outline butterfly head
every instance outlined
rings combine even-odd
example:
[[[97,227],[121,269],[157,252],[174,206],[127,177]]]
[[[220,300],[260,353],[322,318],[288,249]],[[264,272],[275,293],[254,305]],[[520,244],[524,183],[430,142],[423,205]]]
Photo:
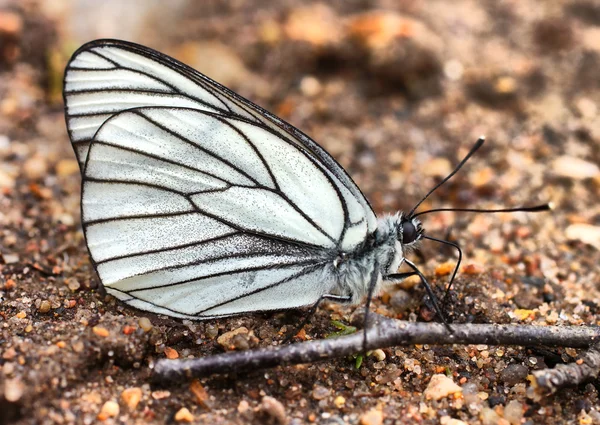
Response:
[[[397,228],[398,239],[401,244],[405,246],[411,246],[417,243],[423,237],[424,231],[420,220],[414,217],[408,216],[404,216],[400,221]]]

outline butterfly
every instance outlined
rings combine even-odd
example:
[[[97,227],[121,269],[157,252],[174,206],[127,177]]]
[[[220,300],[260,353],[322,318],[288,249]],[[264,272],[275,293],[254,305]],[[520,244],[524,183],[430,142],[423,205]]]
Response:
[[[82,46],[71,58],[64,75],[64,97],[67,128],[82,174],[81,212],[83,229],[92,263],[106,291],[123,302],[138,309],[179,318],[201,320],[255,312],[317,306],[322,299],[358,304],[367,296],[367,304],[386,282],[397,282],[412,274],[420,276],[440,317],[444,320],[427,279],[404,254],[425,238],[440,240],[426,236],[416,210],[422,201],[410,212],[377,217],[365,196],[342,167],[323,148],[298,129],[195,70],[170,57],[143,46],[119,40],[96,40]],[[484,142],[481,138],[453,173],[443,180],[449,179]],[[541,210],[544,206],[492,211]],[[398,274],[400,265],[407,264],[412,271]]]

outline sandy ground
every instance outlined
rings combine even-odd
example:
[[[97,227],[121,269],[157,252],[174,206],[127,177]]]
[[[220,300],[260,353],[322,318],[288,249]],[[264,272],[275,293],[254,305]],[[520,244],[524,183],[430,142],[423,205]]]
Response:
[[[99,35],[130,39],[172,54],[300,127],[331,152],[350,173],[379,213],[408,209],[457,163],[480,134],[487,134],[488,143],[456,178],[439,190],[424,206],[511,206],[552,201],[557,205],[552,213],[485,215],[443,213],[423,217],[428,234],[460,242],[466,257],[447,311],[454,322],[596,325],[599,321],[600,231],[600,118],[600,6],[591,0],[540,2],[532,1],[394,1],[380,0],[297,5],[293,2],[210,2],[200,6],[180,2],[166,13],[150,1],[125,30],[116,29],[112,19],[134,14],[111,3],[94,11],[90,2],[0,3],[0,424],[93,423],[193,423],[450,424],[600,424],[597,382],[534,400],[526,376],[533,370],[574,359],[576,350],[478,346],[393,348],[383,350],[385,358],[369,357],[358,370],[353,358],[225,377],[214,377],[164,388],[150,384],[150,364],[163,357],[200,357],[224,351],[217,337],[243,326],[249,331],[234,339],[235,349],[278,344],[301,317],[303,312],[283,312],[192,324],[129,309],[104,293],[92,269],[80,228],[79,205],[80,176],[64,126],[60,93],[62,73],[70,53],[81,43]],[[394,317],[423,321],[433,317],[422,287],[412,280],[391,289],[375,302],[374,311]],[[456,254],[431,243],[410,255],[441,292]],[[306,330],[306,339],[322,338],[335,331],[332,319],[348,323],[354,309],[328,303],[320,309]],[[444,374],[458,386],[436,401],[424,394],[434,374]]]

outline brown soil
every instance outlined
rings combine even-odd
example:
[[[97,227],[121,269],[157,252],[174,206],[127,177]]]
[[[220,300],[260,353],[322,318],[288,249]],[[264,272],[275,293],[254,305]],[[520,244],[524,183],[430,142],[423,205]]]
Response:
[[[572,360],[577,351],[478,346],[386,348],[384,361],[370,356],[357,370],[352,359],[211,378],[164,388],[150,384],[150,365],[164,356],[197,357],[223,352],[217,336],[245,326],[252,334],[233,339],[236,348],[276,345],[303,315],[300,311],[246,316],[201,323],[183,322],[134,310],[105,295],[91,266],[80,227],[79,206],[80,177],[64,126],[60,94],[62,73],[68,56],[79,44],[99,35],[129,39],[172,54],[303,129],[333,154],[355,179],[378,213],[408,209],[457,163],[480,134],[486,133],[489,142],[464,169],[423,206],[511,206],[554,201],[553,213],[485,215],[444,213],[423,217],[427,233],[459,242],[465,252],[465,266],[456,281],[448,314],[455,322],[562,324],[597,324],[600,318],[600,148],[600,8],[594,0],[536,1],[336,1],[326,4],[255,1],[249,2],[183,2],[167,12],[149,2],[143,10],[121,10],[115,1],[96,11],[90,2],[51,2],[55,8],[30,2],[0,3],[0,409],[0,424],[91,423],[175,423],[323,423],[531,424],[600,423],[597,382],[537,400],[531,397],[526,376],[533,370]],[[394,317],[424,320],[432,318],[422,287],[412,280],[375,301],[374,311]],[[412,257],[442,292],[454,252],[426,242]],[[335,330],[332,319],[348,323],[355,308],[329,304],[322,307],[305,330],[307,339],[323,338]],[[423,396],[433,374],[447,374],[463,391],[434,401]],[[120,27],[135,13],[126,31]]]

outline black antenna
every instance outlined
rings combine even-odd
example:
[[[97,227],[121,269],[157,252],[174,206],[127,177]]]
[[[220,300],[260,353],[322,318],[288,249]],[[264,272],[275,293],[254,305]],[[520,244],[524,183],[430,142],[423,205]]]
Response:
[[[409,217],[413,217],[413,214],[420,205],[436,190],[456,174],[475,152],[482,146],[485,141],[485,137],[481,135],[474,145],[465,157],[456,167],[450,174],[434,187],[414,206],[407,216]]]
[[[410,217],[416,217],[421,215],[435,212],[448,211],[464,212],[487,213],[517,212],[538,212],[552,210],[555,206],[551,203],[544,204],[533,206],[525,206],[508,208],[496,209],[484,209],[462,208],[439,208],[423,211],[413,215]]]

